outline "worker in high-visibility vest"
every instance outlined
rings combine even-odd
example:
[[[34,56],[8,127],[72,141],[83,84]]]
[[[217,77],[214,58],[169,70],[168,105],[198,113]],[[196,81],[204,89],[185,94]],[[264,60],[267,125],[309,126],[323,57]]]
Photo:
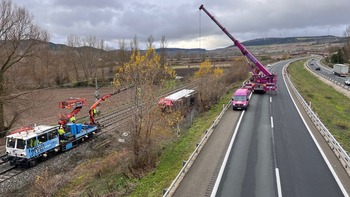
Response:
[[[97,111],[95,107],[93,110],[93,115],[95,116],[97,113]]]
[[[60,135],[64,135],[65,133],[64,129],[61,127],[58,129],[58,134]]]
[[[75,123],[76,119],[74,115],[70,118],[70,122]]]
[[[58,130],[59,138],[60,142],[61,140],[65,140],[65,135],[64,137],[65,132],[63,128],[61,127],[60,126]]]
[[[29,145],[31,149],[32,148],[36,146],[36,138],[31,138],[30,141]]]

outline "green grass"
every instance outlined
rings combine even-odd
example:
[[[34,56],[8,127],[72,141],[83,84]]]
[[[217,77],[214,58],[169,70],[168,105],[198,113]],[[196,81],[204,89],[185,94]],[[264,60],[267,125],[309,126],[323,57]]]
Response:
[[[154,171],[143,178],[139,180],[134,180],[136,187],[132,194],[129,196],[161,196],[163,189],[169,187],[172,182],[182,168],[182,162],[188,159],[191,154],[194,150],[197,144],[200,140],[205,131],[209,128],[213,121],[219,114],[222,110],[223,104],[227,103],[230,98],[232,93],[228,93],[223,97],[219,103],[214,106],[206,113],[200,117],[196,119],[190,129],[181,137],[173,143],[168,145],[165,150],[160,159],[159,165],[157,167]]]
[[[291,64],[288,69],[291,76],[292,81],[307,103],[311,102],[312,109],[318,116],[324,124],[330,131],[337,140],[343,147],[346,151],[350,151],[350,123],[349,119],[350,111],[350,99],[337,91],[330,86],[325,84],[310,73],[303,67],[304,61],[298,61],[298,62]]]

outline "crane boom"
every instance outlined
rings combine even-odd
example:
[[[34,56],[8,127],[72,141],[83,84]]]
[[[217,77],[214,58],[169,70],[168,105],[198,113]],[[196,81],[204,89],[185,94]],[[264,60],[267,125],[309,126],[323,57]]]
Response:
[[[127,90],[132,87],[134,86],[129,86],[129,87],[121,89],[118,90],[113,92],[114,93],[110,93],[98,98],[98,99],[89,109],[89,119],[90,123],[88,124],[92,125],[95,125],[96,123],[96,121],[94,116],[94,114],[95,116],[94,111],[99,104],[104,101],[108,98],[119,93]]]
[[[199,8],[199,10],[203,10],[213,21],[234,43],[240,50],[243,55],[247,57],[250,61],[254,63],[254,64],[263,74],[264,75],[257,73],[259,72],[253,73],[254,81],[254,83],[258,83],[263,85],[263,89],[264,91],[269,90],[277,90],[277,85],[276,87],[277,79],[277,75],[271,73],[267,70],[265,66],[256,59],[252,53],[251,53],[223,27],[204,7],[202,4]],[[254,87],[251,88],[254,90]]]
[[[74,107],[73,111],[66,115],[61,114],[59,118],[59,125],[64,126],[68,123],[69,119],[74,115],[79,113],[81,111],[82,107],[86,105],[87,103],[87,102],[86,98],[71,98],[64,101],[59,102],[59,108],[68,109],[70,109]]]
[[[92,125],[96,124],[94,116],[95,114],[93,113],[96,108],[100,103],[104,101],[108,98],[118,93],[119,92],[113,92],[115,93],[107,94],[101,97],[91,106],[89,110],[89,114],[90,124]]]

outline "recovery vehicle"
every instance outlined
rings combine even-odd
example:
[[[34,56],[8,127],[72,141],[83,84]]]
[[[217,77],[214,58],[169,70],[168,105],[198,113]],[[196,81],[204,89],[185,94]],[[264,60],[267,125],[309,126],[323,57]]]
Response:
[[[263,64],[258,61],[253,55],[220,24],[204,7],[202,4],[199,8],[199,10],[203,10],[226,35],[233,41],[234,45],[238,47],[241,52],[246,58],[248,62],[249,67],[252,73],[252,77],[249,81],[245,83],[244,87],[254,92],[260,92],[264,93],[267,91],[273,91],[277,94],[277,75],[269,72]],[[253,64],[249,63],[252,62]],[[248,60],[249,58],[250,62]]]

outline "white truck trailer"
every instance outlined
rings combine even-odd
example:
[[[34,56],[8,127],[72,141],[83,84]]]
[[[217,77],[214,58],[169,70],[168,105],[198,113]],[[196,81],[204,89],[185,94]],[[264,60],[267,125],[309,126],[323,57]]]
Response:
[[[168,96],[160,99],[159,103],[158,103],[161,107],[162,109],[176,107],[182,106],[183,107],[187,105],[191,105],[194,103],[195,95],[195,90],[187,89],[183,89]]]
[[[342,77],[346,77],[346,75],[347,75],[349,71],[349,67],[347,65],[341,64],[334,64],[333,68],[333,72],[334,74]]]

